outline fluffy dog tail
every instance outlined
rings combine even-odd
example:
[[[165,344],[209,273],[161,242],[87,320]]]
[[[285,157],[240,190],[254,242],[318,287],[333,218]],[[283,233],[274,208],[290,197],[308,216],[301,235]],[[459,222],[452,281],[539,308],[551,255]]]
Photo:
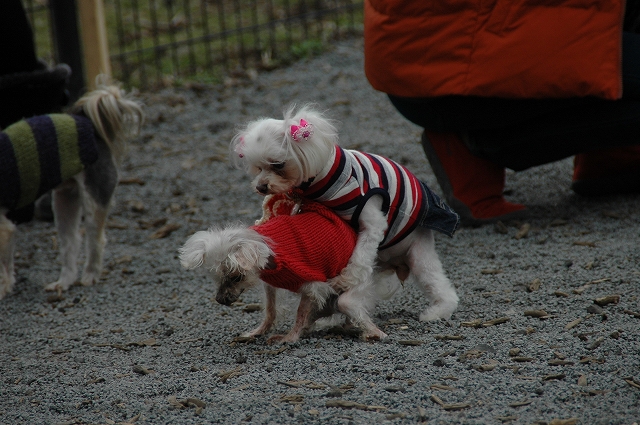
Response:
[[[81,97],[71,108],[69,113],[83,115],[91,120],[97,133],[108,145],[115,159],[119,161],[124,152],[126,140],[136,136],[139,132],[144,121],[144,113],[139,103],[127,97],[126,93],[116,84],[111,82],[107,76],[102,75],[97,77],[97,88]]]

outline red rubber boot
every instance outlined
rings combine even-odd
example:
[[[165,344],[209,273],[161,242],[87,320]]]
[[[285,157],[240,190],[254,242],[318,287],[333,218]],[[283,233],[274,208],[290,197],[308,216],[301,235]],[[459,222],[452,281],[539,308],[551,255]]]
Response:
[[[640,145],[623,147],[600,150],[579,154],[574,157],[574,165],[573,182],[570,189],[583,196],[593,196],[626,193],[640,193]]]
[[[505,168],[473,155],[456,134],[452,133],[438,133],[424,132],[422,139],[423,148],[440,186],[449,205],[460,215],[462,224],[474,226],[497,221],[523,218],[528,213],[524,205],[507,202],[504,198],[503,193],[505,180]]]

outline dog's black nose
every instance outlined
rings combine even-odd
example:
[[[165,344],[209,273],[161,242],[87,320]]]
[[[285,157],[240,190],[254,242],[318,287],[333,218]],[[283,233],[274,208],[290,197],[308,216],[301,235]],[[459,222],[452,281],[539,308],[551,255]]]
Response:
[[[224,293],[226,294],[217,294],[216,299],[217,302],[222,305],[229,306],[238,299],[236,298],[234,299],[233,297],[228,294]]]
[[[266,195],[268,192],[268,185],[266,184],[259,184],[261,185],[256,186],[256,190],[260,193],[264,195]]]

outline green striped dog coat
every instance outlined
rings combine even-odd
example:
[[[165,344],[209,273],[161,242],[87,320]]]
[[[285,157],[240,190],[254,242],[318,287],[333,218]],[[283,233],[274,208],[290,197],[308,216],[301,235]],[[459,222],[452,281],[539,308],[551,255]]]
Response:
[[[17,122],[0,132],[0,206],[13,210],[26,206],[34,202],[42,195],[80,172],[87,166],[95,162],[99,156],[93,126],[90,120],[83,116],[64,114],[51,114],[38,116]]]

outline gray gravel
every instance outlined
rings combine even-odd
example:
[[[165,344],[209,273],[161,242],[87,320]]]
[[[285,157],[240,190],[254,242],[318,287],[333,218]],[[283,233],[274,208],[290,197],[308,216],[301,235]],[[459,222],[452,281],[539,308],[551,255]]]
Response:
[[[420,130],[402,118],[382,94],[374,91],[363,76],[362,40],[342,41],[326,54],[271,73],[242,75],[220,87],[171,89],[140,95],[147,106],[148,122],[140,138],[131,145],[110,222],[103,280],[93,287],[73,287],[59,299],[41,289],[58,274],[55,230],[49,222],[22,224],[17,249],[17,282],[15,292],[0,302],[0,422],[4,424],[86,424],[314,423],[333,424],[389,423],[470,424],[627,424],[640,422],[640,248],[640,195],[584,199],[570,192],[571,160],[567,160],[506,176],[510,199],[528,204],[534,217],[526,223],[461,229],[452,239],[437,234],[437,245],[446,270],[462,300],[452,320],[425,324],[417,320],[425,302],[410,282],[393,299],[380,303],[373,318],[390,337],[383,342],[365,343],[337,328],[320,328],[291,345],[267,345],[265,337],[246,344],[233,339],[260,322],[262,312],[245,312],[247,305],[262,302],[259,288],[243,296],[242,305],[226,307],[215,304],[213,282],[204,274],[180,269],[176,250],[195,231],[229,221],[253,222],[260,214],[260,197],[251,192],[248,177],[228,165],[227,145],[236,127],[259,116],[279,117],[288,103],[314,101],[340,121],[342,146],[384,154],[406,165],[438,192],[439,187],[419,145]],[[619,294],[619,302],[598,307],[594,299]],[[284,313],[276,331],[286,332],[292,320]],[[528,316],[529,310],[545,310],[544,318]],[[525,237],[516,237],[526,224],[531,227]],[[504,322],[489,326],[491,320],[502,318]]]

